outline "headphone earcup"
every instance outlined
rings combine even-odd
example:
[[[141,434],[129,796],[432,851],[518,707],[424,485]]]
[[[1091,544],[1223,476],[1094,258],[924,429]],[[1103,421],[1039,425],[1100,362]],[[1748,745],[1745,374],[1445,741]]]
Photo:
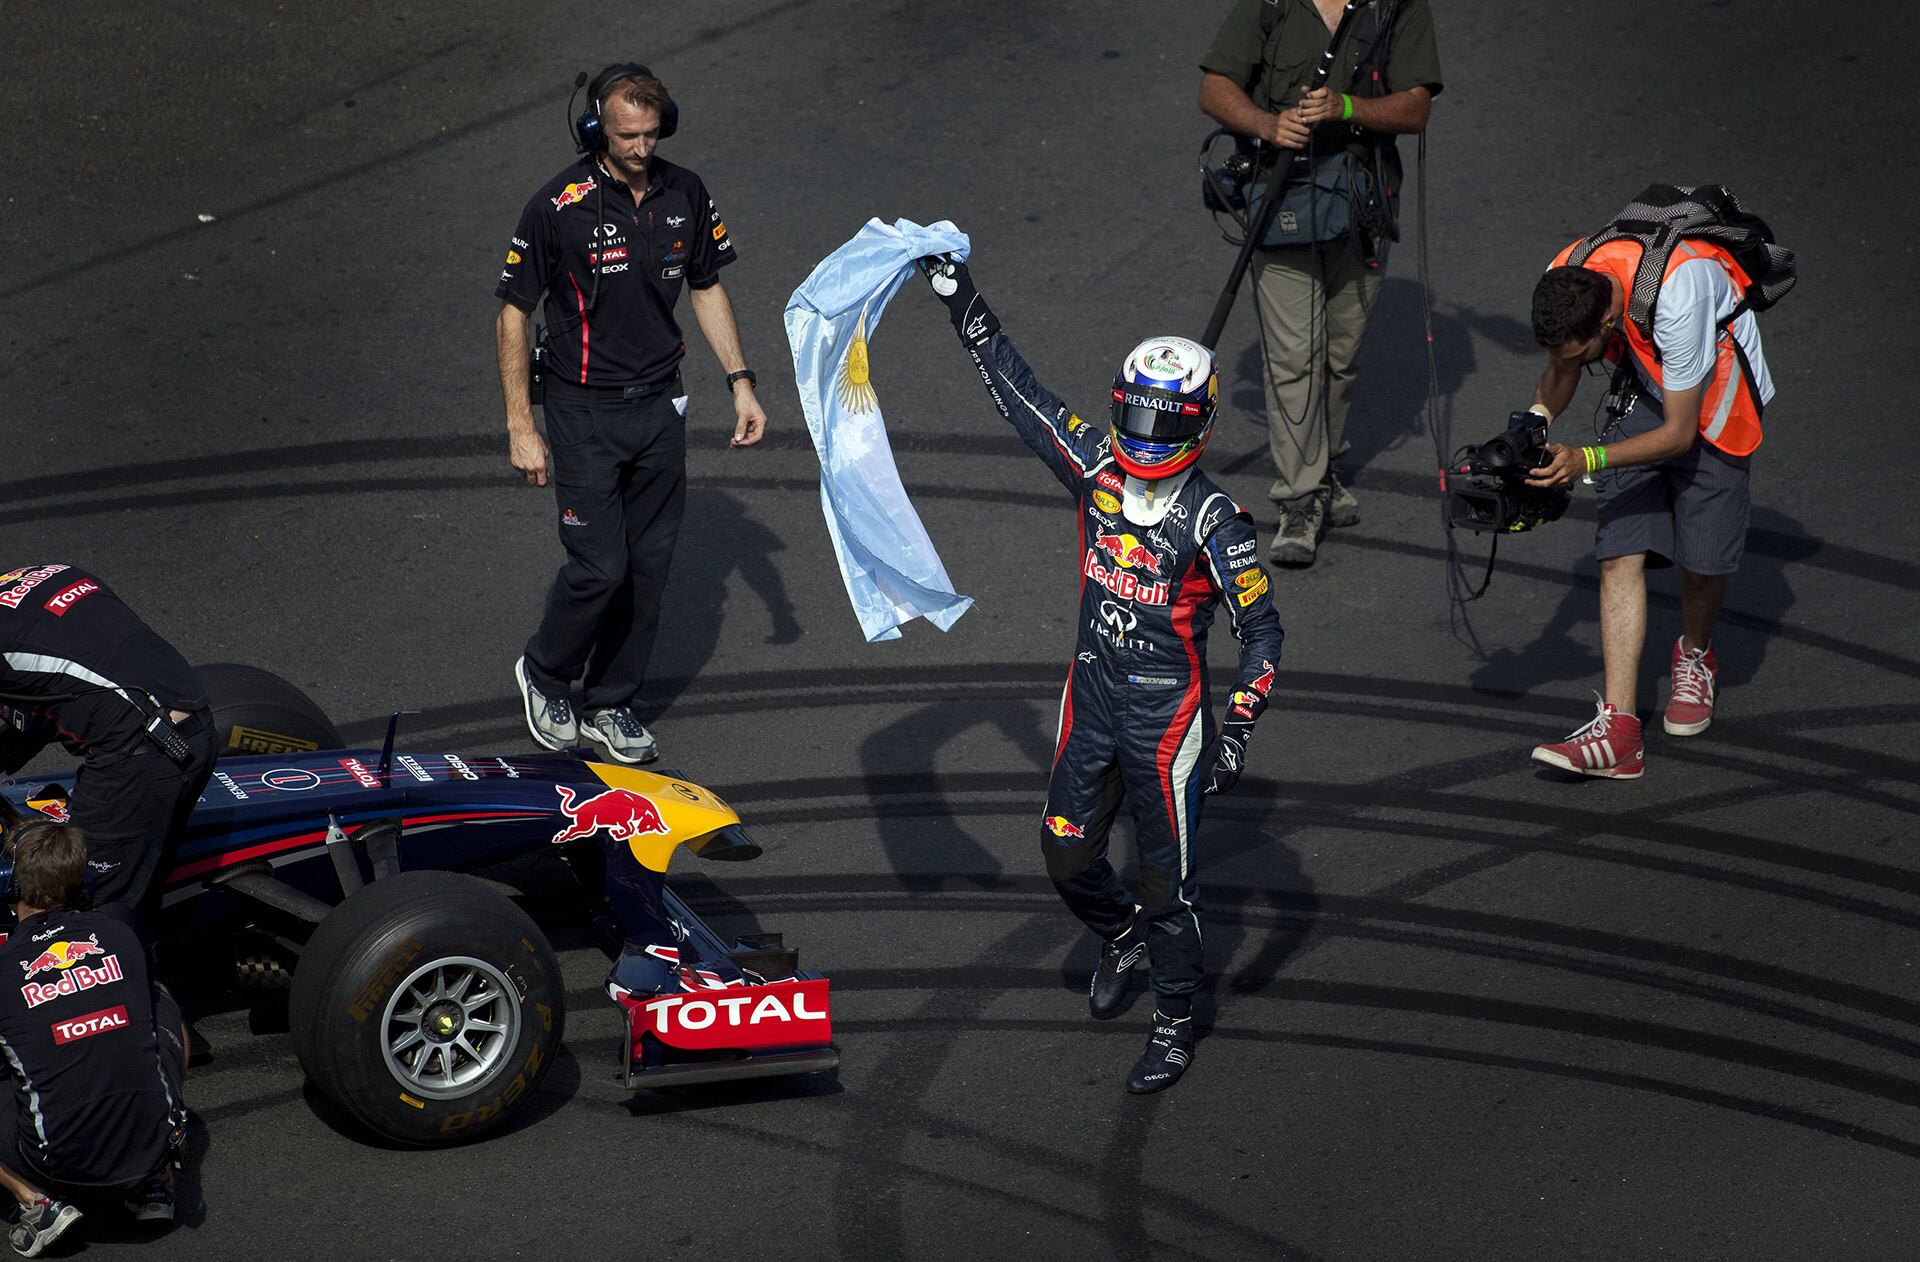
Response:
[[[580,152],[595,153],[604,150],[606,141],[603,124],[595,104],[590,100],[588,107],[577,118],[574,125],[576,144]]]
[[[652,72],[644,65],[637,63],[619,63],[605,68],[596,76],[588,87],[589,94],[587,108],[575,123],[576,141],[583,152],[604,152],[607,146],[600,105],[604,91],[620,78],[636,75],[652,78]],[[672,136],[678,128],[678,105],[669,96],[660,120],[659,139],[664,140]]]

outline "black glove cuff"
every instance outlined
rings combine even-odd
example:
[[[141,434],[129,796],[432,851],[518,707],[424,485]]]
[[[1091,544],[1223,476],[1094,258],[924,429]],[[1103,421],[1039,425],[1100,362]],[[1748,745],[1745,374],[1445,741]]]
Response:
[[[976,290],[964,308],[954,305],[950,309],[955,329],[967,345],[978,348],[1000,331],[1000,322]]]

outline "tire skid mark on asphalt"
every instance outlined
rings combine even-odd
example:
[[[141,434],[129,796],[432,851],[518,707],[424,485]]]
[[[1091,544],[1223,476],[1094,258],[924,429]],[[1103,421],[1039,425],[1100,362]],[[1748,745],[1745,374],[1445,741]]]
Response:
[[[1293,780],[1284,784],[1250,776],[1240,783],[1264,789],[1267,805],[1253,808],[1229,798],[1208,804],[1208,814],[1240,819],[1264,819],[1283,806],[1290,810],[1342,807],[1341,818],[1362,810],[1389,810],[1407,814],[1493,820],[1519,828],[1559,826],[1583,836],[1613,836],[1672,849],[1699,851],[1855,882],[1902,894],[1920,895],[1920,871],[1650,815],[1648,811],[1621,813],[1594,809],[1584,810],[1427,790],[1408,792],[1386,785]],[[730,803],[776,803],[757,817],[766,823],[780,815],[777,804],[826,798],[875,797],[878,810],[894,803],[961,793],[1000,794],[1019,791],[1018,773],[961,772],[864,778],[859,787],[849,777],[750,782],[717,788]],[[1484,835],[1491,844],[1512,844],[1513,837],[1496,833]],[[1686,809],[1685,799],[1673,809]]]
[[[941,1131],[961,1134],[987,1148],[996,1160],[1011,1157],[1055,1174],[1065,1171],[1085,1181],[1099,1181],[1107,1171],[1074,1156],[1071,1149],[1048,1149],[1022,1142],[1007,1133],[983,1131],[959,1119],[915,1106],[907,1115]],[[938,1185],[974,1191],[1000,1201],[1020,1205],[1106,1233],[1110,1245],[1121,1245],[1113,1239],[1116,1223],[1110,1219],[1052,1203],[966,1175],[931,1168],[902,1159],[883,1164],[888,1173],[904,1173]],[[1155,1186],[1151,1193],[1160,1208],[1244,1239],[1248,1245],[1271,1251],[1256,1256],[1309,1262],[1316,1257],[1280,1237],[1221,1217],[1221,1206],[1193,1199],[1168,1186]],[[700,1127],[745,1135],[760,1141],[809,1151],[856,1168],[876,1164],[863,1147],[843,1147],[812,1137],[773,1130],[717,1116],[703,1115],[687,1119]],[[1125,1252],[1113,1256],[1138,1256],[1139,1240],[1156,1246],[1152,1256],[1205,1257],[1182,1248],[1178,1242],[1150,1238],[1141,1225],[1142,1236],[1125,1242]],[[857,1023],[860,1033],[886,1033],[888,1022]],[[897,1255],[878,1254],[863,1246],[858,1256],[917,1256],[913,1251]],[[947,1030],[948,1024],[932,1020],[916,1028]],[[984,1028],[996,1023],[976,1020],[966,1028]],[[1043,1023],[1035,1023],[1022,1029],[1052,1029]],[[1079,1029],[1079,1025],[1061,1024],[1058,1030]]]
[[[1497,932],[1449,925],[1433,931],[1388,927],[1404,918],[1312,908],[1267,909],[1248,904],[1223,910],[1208,889],[1208,921],[1238,927],[1270,926],[1276,922],[1299,922],[1320,942],[1365,941],[1448,954],[1471,955],[1638,986],[1796,1025],[1911,1058],[1920,1058],[1920,1041],[1827,1015],[1817,1009],[1674,974],[1567,954],[1569,949],[1643,961],[1674,970],[1690,969],[1716,977],[1812,999],[1831,1007],[1920,1027],[1913,1005],[1899,997],[1842,982],[1733,959],[1706,963],[1666,959],[1660,945],[1630,939],[1628,949],[1558,943],[1546,935],[1515,940],[1505,934],[1488,943],[1459,935]],[[920,912],[947,903],[975,914],[988,911],[1014,913],[1032,910],[1027,900],[983,898],[839,899],[829,897],[761,900],[807,914]],[[1221,971],[1228,994],[1264,995],[1278,976],[1253,977]],[[1523,944],[1543,939],[1562,950]],[[1545,926],[1548,930],[1565,932],[1561,926]]]
[[[1269,985],[1262,998],[1278,1003],[1305,1003],[1452,1018],[1617,1042],[1638,1048],[1668,1051],[1835,1087],[1907,1107],[1920,1109],[1920,1079],[1884,1072],[1829,1057],[1660,1022],[1551,1005],[1424,988],[1310,978],[1282,978]],[[1000,994],[1011,992],[1060,993],[1059,975],[1055,969],[979,965],[958,967],[859,969],[838,970],[834,979],[849,990]],[[910,1024],[917,1019],[907,1015],[898,1019]]]
[[[908,1257],[912,1255],[912,1235],[907,1222],[903,1188],[895,1182],[869,1180],[860,1166],[877,1164],[891,1170],[909,1169],[905,1128],[888,1124],[889,1101],[908,1100],[923,1113],[922,1104],[957,1045],[948,1039],[926,1050],[900,1042],[887,1049],[864,1070],[869,1090],[847,1095],[850,1111],[844,1134],[849,1148],[860,1144],[864,1160],[846,1165],[834,1173],[833,1226],[844,1256]],[[917,1019],[974,1024],[996,996],[994,992],[970,988],[929,991],[917,1006]],[[1017,958],[1048,945],[1060,930],[1053,917],[1034,912],[1009,932],[982,943],[972,962],[975,967],[1003,951]],[[998,1187],[993,1194],[1006,1200],[1027,1199]],[[1115,1225],[1101,1222],[1101,1228],[1111,1234]]]
[[[443,127],[438,132],[411,139],[395,151],[341,166],[276,193],[233,206],[213,203],[219,219],[229,225],[255,214],[311,197],[315,193],[389,166],[416,167],[423,155],[466,139],[519,116],[547,110],[562,101],[558,89],[530,96],[461,124]],[[197,223],[157,234],[30,277],[0,289],[0,298],[11,297],[71,279],[96,269],[207,232],[204,225]],[[726,32],[743,30],[794,10],[810,7],[816,0],[786,0],[725,24],[706,26],[691,39],[652,50],[655,65],[669,60],[681,53],[711,45]],[[566,98],[570,106],[577,87]]]
[[[904,686],[931,700],[1007,700],[1056,706],[1063,668],[1056,664],[987,662],[961,666],[868,668],[813,671],[747,672],[656,680],[654,687],[677,698],[669,710],[677,717],[766,710],[771,704],[796,709],[896,703]],[[1464,723],[1481,730],[1507,731],[1517,719],[1550,718],[1554,712],[1543,707],[1515,713],[1514,698],[1475,691],[1468,687],[1413,680],[1281,670],[1288,707],[1453,727]],[[1842,743],[1772,736],[1776,715],[1770,712],[1716,724],[1712,744],[1682,745],[1663,754],[1672,761],[1727,766],[1715,749],[1732,747],[1909,784],[1920,782],[1920,762]],[[415,713],[410,732],[429,733],[454,723],[487,720],[518,713],[518,697],[504,696],[496,699],[425,708]],[[342,724],[350,739],[368,739],[384,733],[388,719],[385,714]],[[1872,707],[1875,722],[1920,720],[1920,706]],[[1428,713],[1433,704],[1497,711],[1499,717]],[[1827,711],[1822,722],[1837,725],[1848,711]],[[1392,774],[1394,782],[1421,774],[1421,768]],[[1568,698],[1544,694],[1538,699],[1556,707]],[[521,725],[502,721],[498,731],[523,732]],[[1761,763],[1738,768],[1763,773],[1772,770]],[[1385,703],[1374,707],[1358,698],[1373,698]],[[1920,807],[1920,803],[1900,801],[1905,810]]]
[[[1920,1143],[1846,1122],[1748,1097],[1648,1076],[1499,1053],[1426,1044],[1301,1032],[1285,1032],[1216,1025],[1207,1037],[1272,1045],[1292,1045],[1415,1057],[1530,1072],[1650,1092],[1779,1121],[1881,1148],[1912,1159],[1920,1159]],[[967,1027],[985,1032],[1076,1031],[1112,1037],[1130,1031],[1108,1027],[1086,1028],[1084,1023],[988,1019]],[[910,1018],[836,1024],[849,1033],[898,1033],[914,1024]],[[951,1027],[928,1025],[929,1033],[951,1034]]]
[[[1667,873],[1715,884],[1730,885],[1786,899],[1813,904],[1910,929],[1920,930],[1920,914],[1852,895],[1836,893],[1811,886],[1684,860],[1589,844],[1528,837],[1503,838],[1478,830],[1455,828],[1418,820],[1398,821],[1318,811],[1310,800],[1261,808],[1209,805],[1208,818],[1263,824],[1283,819],[1290,828],[1320,828],[1338,831],[1355,831],[1419,841],[1503,847],[1501,857],[1516,860],[1547,854],[1616,866]],[[767,826],[783,824],[840,824],[862,821],[887,810],[884,805],[877,809],[811,809],[758,812],[755,823]],[[1005,816],[1029,814],[1030,805],[948,803],[944,809],[958,815]],[[891,812],[900,818],[924,814],[938,803]]]
[[[1653,1076],[1508,1054],[1432,1044],[1296,1031],[1271,1031],[1231,1025],[1214,1025],[1205,1040],[1369,1052],[1534,1073],[1655,1094],[1743,1113],[1879,1148],[1920,1161],[1920,1142],[1784,1105]],[[964,1033],[1071,1033],[1097,1036],[1116,1041],[1138,1032],[1122,1025],[1090,1025],[1083,1021],[1004,1018],[982,1019],[963,1024],[911,1018],[889,1018],[863,1021],[836,1021],[836,1033],[894,1036],[917,1031],[944,1039]],[[617,1035],[602,1038],[609,1048],[617,1045]],[[819,1144],[821,1151],[838,1152]]]
[[[1399,935],[1447,950],[1487,950],[1461,934],[1493,939],[1508,958],[1555,967],[1574,964],[1578,957],[1552,954],[1552,948],[1701,974],[1782,993],[1920,1029],[1920,1003],[1897,994],[1732,955],[1608,932],[1489,913],[1319,892],[1309,894],[1206,883],[1204,907],[1210,920],[1245,925],[1267,924],[1277,920],[1313,921],[1331,934],[1359,937]],[[739,890],[757,906],[777,907],[806,914],[915,912],[949,904],[969,912],[1018,912],[1052,904],[1056,896],[1041,878],[1009,878],[1005,890],[947,889],[911,894],[886,877],[821,879],[822,889],[794,892],[791,879],[767,880],[766,889]],[[1870,1042],[1893,1038],[1864,1026],[1835,1022],[1817,1027]],[[1667,989],[1672,979],[1657,972],[1605,965],[1627,979]],[[1896,1037],[1886,1044],[1920,1058],[1920,1048]],[[1722,991],[1741,1007],[1756,1003],[1735,991]],[[1793,1008],[1817,1024],[1825,1021],[1813,1009]],[[855,880],[868,886],[864,892],[845,888]],[[689,906],[700,912],[701,901],[689,898]],[[729,880],[730,893],[742,884]]]
[[[1719,622],[1857,661],[1911,678],[1920,678],[1920,661],[1820,632],[1727,607],[1718,613]],[[1574,588],[1598,594],[1598,576],[1572,573],[1546,566],[1514,561],[1502,567],[1507,573],[1560,587]],[[1410,557],[1445,559],[1446,550],[1428,545],[1384,539],[1346,530],[1342,537],[1349,546]],[[1648,608],[1676,614],[1680,609],[1679,598],[1670,593],[1648,590]]]
[[[209,475],[205,458],[151,461],[72,471],[69,479],[55,475],[0,483],[0,504],[65,497],[67,482],[83,478],[89,492],[278,470],[301,470],[348,465],[387,465],[397,461],[485,460],[497,466],[501,450],[497,432],[487,431],[402,438],[368,438],[221,452],[221,474]],[[1747,552],[1907,591],[1920,590],[1920,564],[1812,537],[1759,527],[1748,530]],[[1030,453],[999,435],[901,432],[888,435],[894,452],[1026,462]],[[1436,492],[1429,475],[1370,467],[1357,485],[1369,491],[1424,501]],[[758,445],[766,451],[813,452],[812,440],[803,431],[774,429]],[[1591,522],[1596,514],[1588,500],[1575,499],[1566,520]],[[1235,462],[1268,454],[1263,446],[1249,449],[1220,472],[1231,473]],[[1058,503],[1058,496],[1034,496],[1028,501],[1040,507]],[[499,486],[505,475],[496,473],[474,485]]]

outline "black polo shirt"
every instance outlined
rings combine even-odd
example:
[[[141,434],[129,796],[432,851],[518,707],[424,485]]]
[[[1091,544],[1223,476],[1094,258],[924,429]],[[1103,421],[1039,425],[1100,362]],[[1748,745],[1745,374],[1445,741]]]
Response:
[[[697,289],[712,285],[734,254],[725,223],[697,174],[655,156],[649,164],[649,183],[637,207],[630,190],[593,156],[582,158],[549,181],[528,201],[507,254],[495,296],[531,313],[544,292],[548,372],[557,379],[593,387],[620,387],[654,383],[671,378],[686,350],[674,312],[683,282]]]
[[[91,1186],[125,1185],[153,1171],[165,1152],[177,1100],[163,1065],[144,950],[122,907],[114,905],[98,910],[56,909],[30,917],[13,930],[0,950],[0,1047],[13,1077],[13,1146],[0,1159],[55,1182]]]
[[[157,634],[97,576],[68,564],[46,563],[0,571],[0,709],[0,774],[16,770],[57,734],[71,752],[83,757],[141,747],[148,715],[122,694],[145,694],[167,708],[189,711],[205,708],[210,702],[199,676],[176,649]]]

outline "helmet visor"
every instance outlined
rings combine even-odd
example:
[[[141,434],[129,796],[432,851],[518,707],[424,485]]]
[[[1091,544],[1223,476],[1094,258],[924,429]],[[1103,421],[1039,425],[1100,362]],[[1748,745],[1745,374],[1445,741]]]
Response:
[[[1123,468],[1128,464],[1153,469],[1176,462],[1195,450],[1200,440],[1198,435],[1179,441],[1158,441],[1134,438],[1121,431],[1115,430],[1114,439],[1118,454],[1124,457]]]
[[[1211,420],[1211,406],[1171,391],[1151,386],[1123,383],[1113,388],[1112,417],[1114,429],[1120,437],[1150,444],[1182,444],[1203,434]]]

